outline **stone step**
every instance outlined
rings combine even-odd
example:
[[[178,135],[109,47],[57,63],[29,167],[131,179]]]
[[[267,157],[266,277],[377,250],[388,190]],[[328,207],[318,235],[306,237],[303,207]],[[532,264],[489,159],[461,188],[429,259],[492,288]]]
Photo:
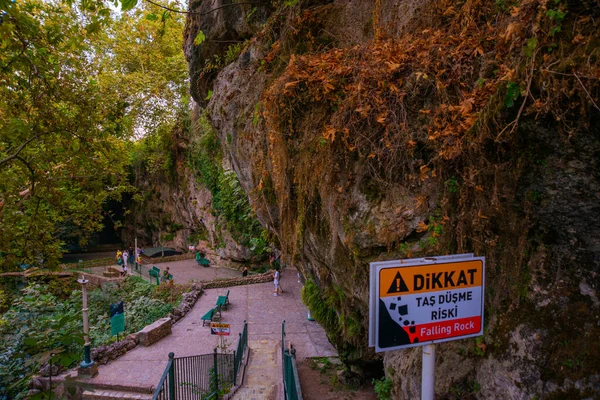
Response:
[[[245,373],[243,385],[234,393],[232,400],[281,400],[283,392],[281,382],[282,378],[281,361],[281,341],[268,339],[249,340],[248,345],[250,349],[248,365]]]
[[[82,395],[82,400],[114,400],[118,399],[123,400],[152,400],[153,395],[151,394],[135,392],[127,391],[116,390],[102,389],[85,390]]]

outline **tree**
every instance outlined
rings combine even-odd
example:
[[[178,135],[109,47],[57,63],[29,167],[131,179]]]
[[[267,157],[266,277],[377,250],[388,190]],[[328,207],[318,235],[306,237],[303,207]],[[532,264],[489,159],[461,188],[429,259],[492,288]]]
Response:
[[[123,105],[107,101],[96,77],[90,45],[100,28],[110,20],[110,11],[98,3],[90,2],[84,7],[65,2],[46,2],[42,0],[28,0],[24,2],[0,3],[0,205],[0,263],[3,269],[11,269],[21,263],[55,265],[60,257],[62,244],[57,235],[60,227],[70,225],[85,243],[87,234],[100,229],[103,203],[110,198],[118,199],[128,186],[124,174],[126,160],[123,156],[125,135]]]
[[[185,17],[180,14],[168,12],[148,3],[143,3],[132,11],[120,14],[112,25],[106,28],[96,46],[98,61],[98,77],[101,88],[127,106],[125,110],[130,126],[138,138],[154,132],[160,124],[174,124],[178,111],[186,111],[189,102],[188,87],[188,66],[182,51]]]

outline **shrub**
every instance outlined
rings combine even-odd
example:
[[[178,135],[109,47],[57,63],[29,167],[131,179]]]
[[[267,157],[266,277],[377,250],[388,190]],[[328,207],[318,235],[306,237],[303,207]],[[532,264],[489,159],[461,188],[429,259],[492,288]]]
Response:
[[[373,379],[374,389],[377,395],[379,400],[391,400],[391,395],[393,384],[391,379],[383,377],[379,380]]]

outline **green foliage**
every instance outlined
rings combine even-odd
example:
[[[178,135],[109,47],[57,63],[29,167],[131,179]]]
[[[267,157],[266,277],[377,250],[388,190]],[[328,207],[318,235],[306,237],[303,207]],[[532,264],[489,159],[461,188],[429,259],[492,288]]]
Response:
[[[40,364],[47,362],[52,352],[56,355],[52,361],[68,368],[83,357],[83,342],[81,310],[81,291],[72,291],[70,298],[63,300],[53,294],[51,288],[47,285],[33,284],[22,290],[21,295],[14,299],[9,310],[0,317],[0,392],[7,392],[10,398],[20,398],[30,375],[39,369]],[[137,331],[172,311],[172,307],[167,301],[159,299],[163,294],[157,295],[152,285],[140,278],[131,276],[123,280],[120,286],[112,284],[105,285],[103,289],[92,290],[88,295],[88,301],[90,328],[90,338],[93,346],[110,343],[116,339],[110,332],[109,306],[119,301],[124,301],[126,327],[125,334]]]
[[[532,37],[527,40],[525,46],[523,46],[523,54],[531,58],[536,47],[537,47],[538,41],[536,37]]]
[[[51,352],[58,354],[55,362],[59,363],[65,367],[71,366],[78,358],[78,353],[83,344],[81,315],[80,292],[75,292],[71,299],[63,302],[53,295],[43,286],[35,284],[23,290],[21,295],[14,300],[11,307],[0,319],[0,391],[4,391],[15,397],[24,389],[30,373],[38,368],[40,364],[48,360]]]
[[[319,287],[315,283],[315,282],[309,279],[302,288],[301,294],[302,300],[307,306],[311,312],[311,316],[323,326],[330,335],[338,334],[341,330],[337,313],[327,302],[323,293]]]
[[[377,396],[379,400],[391,400],[391,396],[393,385],[393,383],[391,379],[383,377],[379,380],[373,379],[374,389]]]
[[[260,111],[261,103],[259,102],[255,105],[254,109],[253,118],[253,123],[254,127],[256,127],[260,121]]]
[[[166,233],[168,234],[163,234],[161,238],[163,242],[171,241],[175,238],[175,234],[173,233]]]
[[[226,170],[222,167],[222,157],[220,144],[215,132],[204,113],[196,123],[195,129],[197,136],[197,140],[189,154],[189,162],[191,167],[196,173],[197,179],[210,190],[213,197],[212,206],[215,215],[222,217],[225,222],[225,228],[229,230],[237,241],[251,249],[254,255],[262,255],[268,251],[267,233],[259,223],[251,207],[246,193],[240,184],[234,171]]]
[[[562,23],[566,16],[567,12],[560,9],[559,7],[555,9],[548,9],[545,14],[550,20],[554,22],[555,25],[551,28],[548,34],[549,36],[554,37],[558,33],[562,31]],[[559,3],[559,1],[555,1],[555,5]],[[551,48],[548,50],[551,51]]]
[[[0,26],[0,83],[0,202],[3,211],[0,217],[0,265],[9,270],[23,262],[34,265],[57,266],[62,250],[61,227],[68,227],[68,235],[85,244],[90,234],[101,228],[103,204],[110,199],[118,199],[128,188],[124,168],[125,160],[122,156],[122,127],[125,123],[122,102],[110,101],[104,87],[98,84],[93,45],[98,38],[98,34],[110,21],[110,10],[99,2],[54,2],[29,0],[6,3],[2,10],[2,22]],[[82,29],[81,22],[86,20],[86,26]]]
[[[514,104],[514,101],[518,99],[520,95],[520,91],[519,86],[517,83],[511,81],[510,83],[509,81],[506,87],[507,91],[505,97],[505,104],[507,108],[511,108]]]
[[[449,179],[445,182],[446,189],[448,193],[457,193],[458,191],[458,182],[454,177]]]
[[[244,42],[240,42],[236,44],[228,46],[225,56],[225,65],[229,64],[237,59],[241,52],[244,46]]]
[[[121,0],[122,11],[127,11],[133,9],[137,4],[137,0]]]
[[[206,39],[206,37],[203,31],[199,30],[198,33],[194,39],[194,41],[193,42],[195,46],[198,46],[203,43]]]

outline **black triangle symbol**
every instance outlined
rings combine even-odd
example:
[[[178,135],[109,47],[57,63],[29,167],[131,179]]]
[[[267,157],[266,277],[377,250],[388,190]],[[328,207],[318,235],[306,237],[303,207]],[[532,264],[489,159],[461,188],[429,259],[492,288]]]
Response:
[[[408,292],[409,290],[405,282],[399,272],[397,272],[397,273],[387,293],[387,294],[396,293]]]

